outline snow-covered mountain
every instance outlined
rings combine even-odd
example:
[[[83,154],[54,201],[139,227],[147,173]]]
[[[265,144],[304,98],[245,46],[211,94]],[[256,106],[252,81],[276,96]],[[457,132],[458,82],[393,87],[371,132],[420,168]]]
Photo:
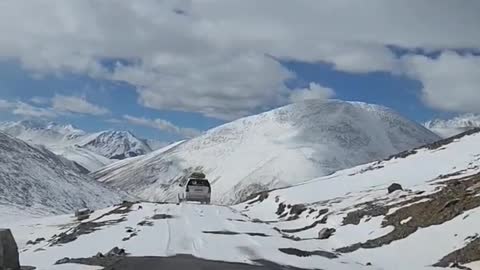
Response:
[[[463,135],[397,154],[386,159],[344,170],[287,188],[260,193],[243,203],[234,206],[202,205],[192,203],[170,204],[148,203],[127,203],[97,211],[86,221],[78,222],[70,215],[8,223],[19,244],[22,264],[35,266],[39,269],[91,269],[93,264],[110,269],[243,269],[248,270],[273,269],[388,270],[403,269],[420,270],[449,269],[480,269],[479,237],[480,211],[480,128]],[[402,188],[389,193],[388,189],[395,182]],[[25,244],[39,237],[46,239]],[[59,260],[65,264],[54,265]]]
[[[77,129],[70,125],[63,125],[51,122],[32,120],[25,120],[17,122],[8,122],[0,123],[0,130],[15,137],[36,145],[42,145],[46,147],[54,153],[76,162],[90,171],[94,171],[113,162],[114,160],[146,154],[152,151],[149,145],[144,141],[136,137],[128,131],[104,131],[96,133],[88,133],[82,130]]]
[[[0,213],[0,218],[6,210],[21,213],[64,213],[88,206],[94,208],[105,207],[119,201],[122,197],[117,193],[86,175],[84,169],[73,162],[58,156],[43,147],[34,147],[23,141],[6,134],[0,132]]]
[[[424,125],[429,129],[443,138],[447,138],[461,133],[471,129],[480,127],[480,115],[476,114],[464,114],[448,120],[438,119],[426,122]]]
[[[102,132],[96,133],[89,136],[82,141],[81,146],[103,156],[113,159],[123,159],[143,155],[151,152],[152,150],[146,142],[134,136],[131,132],[125,131],[104,131]]]
[[[293,104],[264,113],[240,119],[213,129],[198,137],[178,144],[167,150],[162,149],[142,157],[108,166],[96,172],[94,176],[100,181],[133,193],[147,200],[175,200],[180,189],[179,185],[192,170],[203,170],[213,184],[213,201],[221,203],[231,203],[240,201],[253,192],[290,185],[360,164],[383,158],[398,152],[438,140],[439,137],[420,125],[406,119],[384,107],[355,102],[317,100]]]

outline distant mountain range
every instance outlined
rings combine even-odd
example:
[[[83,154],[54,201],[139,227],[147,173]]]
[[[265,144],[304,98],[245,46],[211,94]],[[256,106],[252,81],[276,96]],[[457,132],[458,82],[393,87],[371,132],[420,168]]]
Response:
[[[213,187],[213,201],[221,203],[232,203],[240,201],[255,192],[290,185],[324,175],[330,174],[338,170],[384,158],[392,154],[438,140],[439,137],[421,125],[404,118],[387,108],[363,103],[338,101],[321,101],[317,100],[293,104],[264,113],[240,119],[210,130],[203,135],[141,157],[116,163],[97,171],[94,176],[100,181],[147,199],[156,201],[175,200],[180,189],[179,185],[192,170],[201,170],[209,177]]]
[[[464,114],[451,119],[445,120],[441,119],[437,119],[429,121],[424,124],[427,128],[431,130],[440,136],[444,138],[450,137],[461,133],[474,128],[480,127],[480,115],[476,114]]]
[[[0,131],[4,132],[19,139],[23,140],[34,145],[43,145],[53,152],[77,163],[90,171],[94,171],[117,160],[143,155],[152,152],[152,148],[148,141],[139,138],[128,131],[120,131],[110,130],[93,133],[88,133],[82,130],[76,128],[71,125],[64,125],[51,122],[27,120],[16,122],[6,122],[0,123]],[[156,147],[160,146],[154,141],[149,142]]]
[[[89,207],[96,208],[105,207],[122,200],[120,193],[96,181],[86,174],[83,167],[79,166],[75,163],[52,153],[44,147],[40,146],[35,147],[0,131],[0,212],[7,211],[15,211],[19,214],[38,214],[67,213],[80,208]]]

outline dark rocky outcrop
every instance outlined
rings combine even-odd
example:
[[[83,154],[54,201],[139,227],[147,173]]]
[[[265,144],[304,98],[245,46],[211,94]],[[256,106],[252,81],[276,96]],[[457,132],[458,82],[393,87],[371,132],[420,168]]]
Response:
[[[390,194],[398,190],[403,190],[402,186],[401,185],[397,183],[395,183],[391,184],[388,188],[388,193]]]
[[[0,229],[0,269],[19,270],[20,266],[18,248],[14,238],[10,230],[8,229]]]
[[[336,229],[332,228],[323,228],[319,231],[318,236],[318,238],[321,239],[326,239],[330,238],[333,234],[334,232],[335,234]]]

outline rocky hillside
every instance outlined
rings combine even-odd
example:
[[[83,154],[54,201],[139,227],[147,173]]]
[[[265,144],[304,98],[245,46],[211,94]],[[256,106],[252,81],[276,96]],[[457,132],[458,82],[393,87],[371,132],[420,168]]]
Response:
[[[116,192],[87,176],[84,168],[71,161],[65,159],[54,154],[45,148],[39,147],[33,147],[27,143],[0,132],[0,216],[4,216],[6,212],[22,214],[66,213],[79,208],[88,207],[97,208],[107,206],[119,201],[122,197]]]
[[[175,200],[180,189],[179,185],[191,170],[203,170],[213,184],[213,200],[218,203],[234,203],[242,200],[252,193],[273,188],[286,186],[324,175],[330,174],[338,170],[379,159],[404,150],[438,140],[439,137],[420,125],[406,119],[384,107],[362,103],[338,101],[317,101],[293,104],[264,113],[240,119],[208,131],[203,135],[175,145],[166,151],[160,150],[140,158],[105,167],[94,174],[95,178],[110,185],[133,193],[147,200],[164,201]]]
[[[318,248],[335,252],[350,258],[357,258],[364,265],[369,264],[380,269],[423,269],[431,267],[453,267],[458,269],[462,266],[478,269],[480,258],[478,251],[478,226],[480,222],[480,149],[475,145],[480,145],[480,128],[421,148],[404,152],[384,160],[341,171],[327,177],[320,178],[288,188],[261,193],[247,202],[234,207],[250,217],[259,219],[259,222],[271,222],[285,237],[300,241],[318,238],[328,239],[318,243]]]

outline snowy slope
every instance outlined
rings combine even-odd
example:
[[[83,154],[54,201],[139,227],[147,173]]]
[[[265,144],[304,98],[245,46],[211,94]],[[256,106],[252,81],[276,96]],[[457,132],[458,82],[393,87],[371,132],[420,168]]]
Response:
[[[464,114],[448,120],[436,119],[425,123],[425,127],[426,127],[443,138],[447,138],[461,133],[471,129],[480,127],[480,115],[474,114]]]
[[[333,270],[354,269],[410,270],[457,269],[480,269],[479,237],[480,209],[480,129],[466,134],[392,156],[387,159],[344,170],[287,188],[264,192],[243,203],[231,207],[215,205],[146,203],[128,203],[96,211],[89,219],[79,223],[70,215],[38,219],[7,222],[19,244],[21,264],[35,266],[39,269],[102,269],[86,265],[103,265],[110,269],[199,269],[203,263],[210,262],[214,267],[205,269],[293,269],[326,269]],[[94,257],[98,252],[105,254],[114,247],[125,249],[127,256],[108,258]],[[327,239],[319,239],[319,233],[323,228],[336,229]],[[393,182],[401,184],[404,189],[388,194],[387,187]],[[66,257],[72,259],[68,264],[53,265],[56,261]],[[25,244],[40,237],[46,239],[35,244]],[[218,261],[242,263],[233,265],[223,265]],[[195,258],[185,267],[187,258]]]
[[[149,145],[129,132],[125,131],[104,131],[91,134],[81,130],[77,129],[70,125],[63,125],[51,122],[31,120],[26,120],[17,122],[6,122],[0,123],[0,130],[15,137],[35,145],[43,145],[56,154],[76,162],[90,171],[94,171],[109,164],[118,159],[146,154],[152,151]]]
[[[437,140],[439,137],[417,124],[407,120],[386,108],[362,103],[335,101],[311,101],[290,105],[254,116],[243,118],[208,131],[203,135],[179,144],[167,151],[154,152],[143,157],[117,165],[108,166],[94,174],[98,180],[128,191],[148,200],[175,200],[179,191],[179,184],[190,171],[197,170],[204,171],[213,184],[213,201],[224,203],[236,202],[245,198],[253,192],[297,183],[316,177],[329,174],[341,169],[383,158],[394,153]]]
[[[48,149],[54,153],[77,163],[86,169],[91,172],[95,171],[101,168],[114,162],[114,161],[91,151],[75,145],[71,146],[65,145],[57,145],[53,144],[48,146]]]
[[[56,261],[65,258],[90,258],[92,264],[96,259],[91,257],[99,252],[105,254],[114,247],[122,248],[129,253],[128,257],[114,259],[120,261],[124,260],[123,267],[113,267],[108,269],[248,269],[242,268],[216,267],[218,268],[201,267],[197,264],[186,267],[169,267],[161,262],[162,257],[189,254],[201,259],[248,264],[261,264],[256,269],[292,269],[290,268],[270,268],[274,265],[289,265],[309,269],[315,268],[344,270],[355,269],[370,269],[346,256],[340,256],[332,252],[317,248],[318,241],[297,242],[285,238],[269,224],[254,222],[237,211],[225,206],[209,206],[190,204],[167,204],[139,203],[131,206],[121,206],[98,211],[81,225],[71,216],[67,215],[19,223],[10,224],[21,250],[20,257],[22,265],[36,266],[38,270],[73,269],[93,269],[86,265],[71,264],[54,265]],[[279,250],[279,248],[323,251],[326,255],[306,257],[293,256]],[[145,258],[152,263],[127,267],[129,257]],[[70,242],[55,244],[59,239],[68,239],[65,235],[75,235],[79,237]],[[39,237],[45,238],[45,241],[32,245],[25,245],[28,241]],[[96,231],[83,233],[80,228],[96,227]],[[329,258],[325,256],[339,256],[335,258]],[[57,237],[63,233],[65,237]],[[102,260],[108,263],[108,258]]]
[[[474,269],[475,261],[480,261],[480,255],[477,250],[480,220],[480,129],[470,134],[397,155],[386,161],[376,162],[341,171],[329,176],[319,178],[288,188],[273,191],[234,207],[250,217],[277,222],[275,226],[287,236],[303,239],[315,238],[322,228],[333,228],[337,230],[328,241],[320,241],[318,248],[337,251],[347,255],[353,259],[367,261],[382,269],[420,269],[442,262],[443,266],[447,266],[456,260]],[[404,190],[388,194],[387,187],[394,182],[401,184]],[[292,210],[296,204],[297,211]]]
[[[84,169],[72,162],[56,155],[42,147],[34,147],[22,141],[0,132],[0,216],[4,215],[4,211],[15,212],[15,208],[24,214],[64,213],[87,206],[95,208],[104,207],[120,200],[121,196],[115,192],[85,175]]]

